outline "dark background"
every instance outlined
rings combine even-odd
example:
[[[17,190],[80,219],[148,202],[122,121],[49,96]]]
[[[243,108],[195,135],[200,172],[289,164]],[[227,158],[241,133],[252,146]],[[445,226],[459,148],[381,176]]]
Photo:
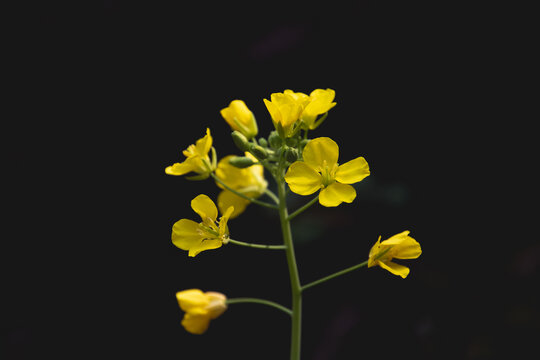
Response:
[[[308,93],[316,88],[334,88],[337,104],[326,121],[312,136],[328,136],[339,142],[341,163],[363,155],[370,165],[372,175],[357,185],[357,200],[334,209],[315,206],[293,222],[301,280],[305,283],[365,260],[374,241],[408,229],[424,250],[418,260],[404,261],[412,270],[405,281],[379,268],[363,269],[306,291],[304,298],[303,358],[313,360],[412,357],[419,359],[483,359],[534,358],[540,330],[540,311],[538,294],[540,251],[538,239],[524,229],[534,218],[534,211],[524,211],[522,202],[533,203],[523,156],[513,156],[514,151],[530,152],[526,129],[519,128],[510,114],[507,87],[509,54],[518,46],[506,31],[510,17],[503,9],[450,3],[361,1],[341,3],[298,2],[290,3],[147,3],[107,0],[103,15],[89,20],[59,6],[44,5],[30,10],[13,32],[25,38],[15,42],[16,81],[12,93],[18,112],[6,129],[4,145],[8,175],[4,273],[0,358],[4,359],[85,358],[209,359],[215,356],[239,359],[287,359],[289,343],[289,323],[286,315],[256,304],[233,305],[201,336],[190,335],[180,326],[181,316],[174,293],[192,287],[223,292],[230,297],[262,297],[287,305],[290,297],[286,263],[283,254],[228,246],[190,258],[170,243],[171,225],[180,218],[197,218],[188,202],[200,192],[215,198],[219,191],[212,181],[196,182],[163,174],[166,166],[182,160],[181,151],[211,128],[219,157],[237,152],[229,136],[230,130],[218,112],[233,99],[243,99],[257,117],[261,136],[266,136],[273,128],[262,99],[286,89]],[[235,239],[264,243],[280,242],[278,218],[270,211],[251,205],[245,214],[229,223]],[[294,197],[291,209],[308,200]]]

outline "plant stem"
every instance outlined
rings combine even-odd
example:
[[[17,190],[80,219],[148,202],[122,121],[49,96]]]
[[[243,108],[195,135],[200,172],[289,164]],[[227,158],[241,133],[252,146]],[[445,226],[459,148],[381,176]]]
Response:
[[[231,239],[229,239],[228,242],[237,245],[261,249],[272,249],[281,250],[286,249],[286,245],[273,245],[257,244],[244,242]]]
[[[264,202],[248,196],[239,192],[238,191],[233,189],[226,184],[213,173],[209,173],[215,180],[217,182],[222,185],[226,189],[237,195],[258,205],[274,209],[278,209],[278,206]]]
[[[361,263],[345,269],[337,272],[333,274],[327,276],[320,279],[307,284],[301,287],[302,292],[303,291],[309,288],[334,278],[340,276],[357,269],[365,266],[368,264],[368,260],[365,261]]]
[[[240,303],[257,303],[262,304],[276,308],[288,314],[288,315],[292,316],[292,311],[289,309],[277,303],[268,300],[255,298],[232,298],[225,301],[227,305],[231,304]]]
[[[279,204],[279,198],[271,191],[267,189],[265,190],[265,194],[269,196],[269,197],[273,199],[276,204]]]
[[[286,254],[289,271],[291,287],[292,299],[291,349],[290,360],[300,360],[301,340],[301,323],[302,301],[302,293],[296,261],[288,213],[286,202],[286,188],[283,176],[282,171],[279,171],[276,177],[279,199],[279,214],[284,244],[286,247]]]
[[[289,215],[287,219],[289,221],[291,220],[298,215],[303,212],[308,208],[318,201],[319,195],[318,195],[315,197],[306,204]]]

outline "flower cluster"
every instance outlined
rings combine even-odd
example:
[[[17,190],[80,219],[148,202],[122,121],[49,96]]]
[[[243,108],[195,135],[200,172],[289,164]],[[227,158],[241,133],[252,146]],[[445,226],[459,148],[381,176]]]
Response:
[[[371,267],[378,266],[405,279],[409,275],[409,268],[393,262],[393,259],[417,259],[422,252],[419,244],[405,231],[381,242],[381,238],[373,245],[365,262],[301,287],[297,272],[292,271],[296,266],[290,229],[290,223],[293,218],[317,202],[324,207],[331,208],[355,201],[356,191],[352,185],[360,182],[370,175],[370,168],[365,158],[360,156],[340,162],[338,143],[329,137],[309,137],[327,118],[330,110],[336,106],[334,89],[316,89],[308,94],[287,90],[280,93],[272,93],[269,99],[263,100],[274,128],[267,137],[259,137],[259,128],[254,115],[244,101],[235,99],[219,112],[232,131],[231,136],[234,143],[240,151],[240,155],[230,154],[218,159],[210,129],[206,128],[206,134],[182,152],[186,159],[165,168],[165,174],[178,176],[187,175],[189,180],[204,180],[212,177],[219,190],[216,203],[206,194],[197,195],[191,202],[191,207],[201,218],[200,222],[182,218],[174,224],[172,230],[172,243],[177,247],[188,252],[188,257],[194,257],[203,251],[217,249],[226,243],[263,249],[281,249],[287,252],[292,286],[297,288],[293,292],[293,301],[304,290],[336,276],[363,266]],[[230,237],[228,223],[242,214],[252,203],[278,211],[284,237],[282,245],[257,244],[235,240]],[[200,334],[206,331],[211,320],[222,314],[230,303],[244,302],[249,300],[227,299],[224,294],[191,289],[176,293],[180,308],[186,313],[181,324],[191,333]],[[312,197],[309,202],[292,213],[288,213],[286,201],[287,188],[295,194]],[[294,323],[299,321],[298,309],[288,309],[278,304],[266,300],[248,298],[251,302],[257,302],[276,307],[291,315]],[[269,190],[265,171],[273,177],[278,189],[278,195]],[[298,358],[298,350],[293,346],[294,358]]]

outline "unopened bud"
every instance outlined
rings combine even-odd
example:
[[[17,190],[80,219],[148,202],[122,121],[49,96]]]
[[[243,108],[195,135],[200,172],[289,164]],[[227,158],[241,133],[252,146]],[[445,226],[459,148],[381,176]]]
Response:
[[[299,156],[298,150],[294,148],[287,148],[285,152],[285,159],[289,162],[295,162],[298,158],[298,154]]]
[[[268,139],[268,141],[271,147],[275,149],[281,147],[282,143],[282,139],[277,132],[278,131],[272,131],[269,136]]]
[[[246,168],[251,166],[255,164],[255,163],[252,159],[247,157],[235,156],[229,160],[229,163],[234,166],[238,168]]]
[[[268,157],[268,153],[263,147],[259,145],[254,145],[256,146],[252,146],[249,151],[257,158],[263,160],[261,159],[265,159]]]
[[[268,148],[268,143],[266,139],[262,137],[258,140],[259,145],[261,145],[261,146],[266,148],[267,146]]]
[[[249,143],[247,139],[241,132],[237,131],[233,131],[231,134],[232,139],[235,144],[241,151],[245,151],[249,149]]]

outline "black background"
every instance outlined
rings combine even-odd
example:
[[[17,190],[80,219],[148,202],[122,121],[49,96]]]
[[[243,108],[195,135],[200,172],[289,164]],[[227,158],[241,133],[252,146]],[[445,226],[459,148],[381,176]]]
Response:
[[[181,151],[211,128],[219,157],[236,152],[219,111],[234,99],[243,99],[257,117],[261,136],[266,136],[273,128],[262,99],[288,88],[306,93],[316,88],[335,88],[337,105],[313,136],[329,136],[340,144],[340,163],[364,155],[373,174],[357,185],[358,199],[334,209],[315,206],[293,222],[301,280],[305,283],[364,260],[380,234],[385,238],[407,229],[422,244],[422,257],[406,262],[412,273],[404,280],[378,268],[360,270],[306,291],[304,298],[303,358],[313,360],[412,357],[419,359],[505,359],[523,355],[533,359],[540,328],[538,288],[540,253],[538,239],[523,229],[534,220],[534,211],[523,210],[533,200],[523,155],[532,149],[525,129],[518,127],[509,108],[507,63],[517,46],[506,31],[511,16],[498,9],[471,5],[364,1],[341,3],[298,2],[290,3],[147,3],[107,0],[102,15],[89,19],[59,6],[44,5],[30,10],[13,32],[23,36],[24,41],[15,40],[15,85],[12,92],[17,111],[7,128],[4,142],[8,168],[5,268],[1,329],[3,359],[63,358],[184,358],[287,359],[289,343],[289,323],[286,315],[260,305],[233,305],[201,336],[190,335],[179,325],[182,317],[174,292],[192,287],[222,292],[231,297],[262,297],[288,305],[290,295],[285,258],[282,254],[228,246],[190,258],[170,243],[171,225],[180,218],[197,218],[188,202],[200,192],[215,198],[219,191],[211,181],[195,182],[163,174],[166,166],[182,160]],[[278,218],[270,211],[251,205],[246,213],[229,224],[235,239],[276,244],[280,239]],[[294,197],[291,209],[308,199]]]

